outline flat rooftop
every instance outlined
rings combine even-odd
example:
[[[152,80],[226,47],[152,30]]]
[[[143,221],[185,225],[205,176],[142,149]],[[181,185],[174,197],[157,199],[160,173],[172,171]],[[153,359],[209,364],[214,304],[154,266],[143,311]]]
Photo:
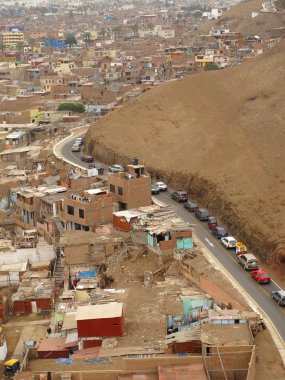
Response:
[[[112,303],[96,305],[79,306],[77,310],[76,317],[76,321],[82,320],[97,319],[114,318],[123,316],[122,315],[123,307],[123,303],[112,302]]]
[[[205,325],[202,325],[201,341],[206,344],[210,345],[219,346],[241,346],[254,345],[254,341],[248,324],[209,324]]]

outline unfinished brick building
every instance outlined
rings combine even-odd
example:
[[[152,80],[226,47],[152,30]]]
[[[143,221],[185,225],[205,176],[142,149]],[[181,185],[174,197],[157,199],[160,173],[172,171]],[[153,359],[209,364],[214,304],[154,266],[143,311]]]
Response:
[[[109,190],[111,194],[115,195],[118,201],[119,206],[119,210],[124,210],[137,208],[151,205],[151,176],[147,173],[144,165],[139,164],[136,161],[136,164],[131,164],[127,166],[127,172],[123,172],[114,174],[108,177]]]
[[[113,203],[113,199],[112,195],[108,194],[106,190],[98,189],[94,189],[78,193],[73,193],[65,196],[60,205],[59,217],[66,230],[74,230],[95,231],[95,228],[101,224],[109,223],[112,222]]]

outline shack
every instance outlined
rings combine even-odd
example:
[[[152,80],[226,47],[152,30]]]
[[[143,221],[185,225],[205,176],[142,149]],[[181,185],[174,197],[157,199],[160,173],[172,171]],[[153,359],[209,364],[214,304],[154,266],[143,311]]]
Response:
[[[16,293],[12,294],[13,311],[17,314],[32,314],[36,313],[43,314],[51,312],[53,301],[52,285],[48,270],[41,272],[27,272],[23,274],[23,278]]]
[[[113,226],[117,229],[122,231],[129,232],[131,229],[132,224],[138,220],[139,214],[139,213],[134,211],[122,210],[124,211],[120,211],[113,213]]]
[[[123,304],[116,302],[112,302],[105,304],[90,305],[84,306],[79,306],[77,310],[76,317],[78,333],[79,340],[87,340],[91,338],[106,337],[112,337],[123,336]]]

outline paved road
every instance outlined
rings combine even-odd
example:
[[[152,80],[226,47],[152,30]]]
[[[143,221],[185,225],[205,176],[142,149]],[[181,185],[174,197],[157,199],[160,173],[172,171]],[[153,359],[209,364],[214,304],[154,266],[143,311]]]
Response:
[[[220,240],[215,239],[210,232],[206,223],[201,222],[191,213],[184,209],[183,205],[179,204],[170,198],[170,194],[168,191],[155,197],[166,204],[173,206],[177,213],[184,221],[192,224],[196,224],[195,229],[195,233],[202,243],[203,242],[215,257],[255,302],[259,307],[261,313],[264,312],[273,324],[285,346],[285,309],[278,306],[271,298],[271,291],[280,289],[278,285],[273,282],[267,285],[259,285],[251,278],[248,272],[244,271],[238,263],[234,252],[226,249],[221,244]],[[62,156],[75,164],[88,168],[88,164],[81,161],[80,158],[80,153],[75,153],[71,152],[71,147],[75,139],[75,138],[63,146],[61,150]]]
[[[82,133],[77,135],[72,139],[62,146],[61,151],[62,158],[64,158],[71,162],[75,163],[74,164],[86,169],[90,168],[89,167],[89,164],[81,160],[81,152],[72,152],[71,149],[72,146],[77,137],[83,137],[87,133],[85,132]],[[108,166],[101,163],[100,163],[105,170],[107,170]]]
[[[267,315],[274,325],[280,336],[285,343],[285,309],[278,306],[271,298],[271,292],[274,290],[279,290],[280,288],[277,284],[273,282],[267,285],[259,285],[251,278],[248,272],[244,271],[237,261],[234,251],[225,249],[219,240],[213,237],[208,228],[206,222],[201,222],[191,213],[185,209],[182,205],[171,199],[169,192],[161,193],[154,198],[156,198],[164,203],[173,206],[179,217],[185,221],[196,225],[194,229],[197,236],[207,247],[216,258],[231,275],[243,288],[248,294],[259,306]]]
[[[71,152],[71,148],[76,138],[75,136],[74,139],[71,140],[64,145],[61,149],[61,153],[63,158],[65,158],[79,166],[86,168],[88,168],[88,163],[83,162],[80,158],[81,154],[80,152],[76,153],[77,152]],[[83,135],[85,135],[86,131]],[[80,136],[79,134],[77,137]]]

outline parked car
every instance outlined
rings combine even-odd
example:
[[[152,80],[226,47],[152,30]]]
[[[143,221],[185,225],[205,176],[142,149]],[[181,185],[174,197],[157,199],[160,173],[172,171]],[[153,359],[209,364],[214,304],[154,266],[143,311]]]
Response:
[[[261,270],[255,270],[251,272],[251,274],[252,278],[260,284],[267,284],[271,282],[271,278],[270,277],[265,271]]]
[[[210,215],[207,209],[201,208],[199,208],[195,210],[195,214],[198,219],[202,221],[204,221],[208,220],[208,219]]]
[[[212,229],[218,226],[218,224],[215,218],[216,217],[209,216],[208,219],[208,228],[211,229]]]
[[[278,303],[281,306],[285,306],[285,290],[279,290],[277,291],[273,291],[271,294],[272,297],[274,301]]]
[[[196,210],[197,208],[198,210],[198,206],[197,204],[193,202],[188,200],[188,202],[187,200],[184,204],[184,206],[187,210],[191,212],[195,212]]]
[[[167,189],[167,185],[163,182],[156,182],[156,184],[159,188],[160,191],[166,191]]]
[[[93,162],[93,157],[90,155],[83,155],[82,157],[81,155],[81,160],[85,162],[89,162],[87,163]]]
[[[220,239],[224,237],[227,237],[228,235],[228,234],[225,228],[224,227],[216,226],[218,227],[214,227],[212,230],[213,235],[217,238]]]
[[[152,184],[151,187],[151,194],[159,194],[160,190],[158,186],[156,185],[158,184]]]
[[[103,164],[96,162],[92,162],[94,163],[89,163],[88,167],[90,168],[88,169],[92,169],[95,168],[99,170],[104,170],[104,166]]]
[[[75,143],[79,143],[77,144],[82,145],[83,143],[83,139],[81,138],[76,138]]]
[[[73,145],[71,149],[72,152],[80,152],[81,148],[79,147],[81,146]]]
[[[258,263],[256,258],[253,254],[249,253],[245,253],[247,254],[238,255],[238,261],[241,266],[246,270],[255,270],[259,269]]]
[[[118,164],[113,164],[115,165],[112,165],[109,169],[110,172],[115,173],[124,172],[124,168],[123,166]]]
[[[178,202],[186,202],[188,200],[188,196],[187,193],[183,190],[178,190],[172,193],[171,194],[171,198],[177,201]]]
[[[247,248],[243,243],[239,242],[237,242],[236,245],[236,254],[238,255],[243,254],[247,252]]]
[[[224,246],[228,249],[235,248],[237,242],[233,237],[229,236],[227,237],[221,238],[221,241]]]

